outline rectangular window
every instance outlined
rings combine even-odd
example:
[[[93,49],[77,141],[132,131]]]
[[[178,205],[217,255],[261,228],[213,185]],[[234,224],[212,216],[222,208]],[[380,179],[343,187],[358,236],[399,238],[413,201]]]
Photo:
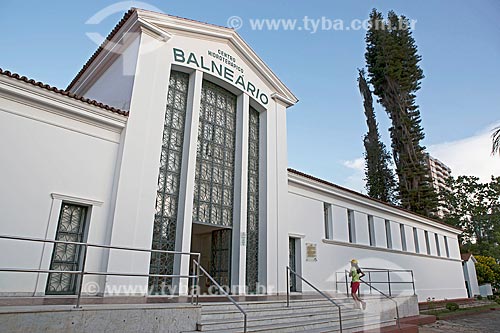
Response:
[[[86,225],[88,207],[69,203],[63,202],[61,208],[56,235],[55,239],[60,241],[83,242]],[[76,271],[80,270],[82,265],[81,258],[83,247],[79,245],[59,243],[54,245],[50,267],[50,270],[67,271]],[[70,295],[76,293],[79,276],[77,274],[61,273],[49,273],[46,288],[46,294],[63,294]]]
[[[441,251],[439,242],[439,238],[438,234],[435,233],[434,235],[435,237],[435,241],[437,253],[438,256],[441,256]]]
[[[387,220],[386,218],[385,223],[386,240],[386,244],[388,249],[392,249],[392,237],[391,228],[391,224],[390,220]]]
[[[328,239],[332,239],[333,237],[333,232],[332,228],[333,226],[333,222],[331,218],[331,205],[327,203],[324,203],[324,218],[325,238]]]
[[[370,246],[376,246],[375,230],[374,225],[374,220],[373,216],[369,215],[367,216],[368,220],[368,226],[369,236]]]
[[[429,235],[427,230],[424,231],[425,236],[426,246],[426,251],[429,256],[431,253],[430,244]]]
[[[448,241],[448,237],[444,236],[445,245],[446,255],[449,259],[450,258],[450,254]]]
[[[415,247],[415,251],[416,253],[420,253],[418,238],[418,233],[417,228],[413,227],[413,234]]]
[[[401,237],[402,249],[403,251],[407,251],[407,246],[406,239],[405,228],[404,224],[400,224],[400,231]]]
[[[347,211],[348,222],[349,242],[351,243],[355,243],[356,241],[355,222],[354,215],[354,211],[349,209]]]

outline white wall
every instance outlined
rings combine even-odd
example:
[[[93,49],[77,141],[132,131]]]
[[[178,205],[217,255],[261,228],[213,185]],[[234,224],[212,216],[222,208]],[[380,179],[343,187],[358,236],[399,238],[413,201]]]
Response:
[[[136,69],[140,39],[137,34],[132,42],[122,52],[104,72],[96,78],[87,91],[83,93],[84,96],[123,110],[129,110]]]
[[[356,232],[355,231],[356,239],[356,243],[368,245],[370,244],[368,226],[368,221],[367,214],[362,213],[355,210],[354,215],[355,228]]]
[[[392,249],[398,250],[402,250],[402,245],[400,229],[400,224],[396,222],[392,221],[390,221],[390,225],[392,242]]]
[[[0,98],[0,153],[2,160],[0,167],[0,209],[2,216],[0,223],[1,234],[48,239],[55,239],[62,198],[72,197],[71,201],[90,206],[91,215],[89,223],[87,241],[94,243],[103,243],[108,223],[112,182],[114,174],[121,129],[95,123],[87,119],[85,123],[71,112],[83,112],[85,108],[78,100],[73,111],[72,106],[75,102],[67,97],[56,98],[49,92],[55,101],[45,100],[48,105],[37,105],[30,99],[37,95],[29,94],[19,102],[14,98]],[[14,268],[48,269],[52,252],[52,245],[0,240],[0,266]],[[0,293],[4,295],[30,295],[44,293],[47,274],[23,273],[0,273]],[[88,270],[102,270],[102,250],[91,250],[88,259]],[[36,94],[45,94],[40,88],[22,87],[29,90],[35,89]],[[69,109],[64,116],[58,113],[61,106]],[[104,112],[107,118],[111,112],[105,110],[97,111],[92,107],[96,113]],[[87,277],[85,281],[95,280],[95,277]],[[0,90],[4,89],[0,81]]]
[[[374,217],[374,222],[375,236],[376,246],[379,247],[383,248],[387,248],[387,243],[385,227],[385,220],[379,217]]]
[[[446,257],[447,256],[445,243],[444,239],[444,235],[442,235],[438,234],[438,238],[440,249],[441,255],[439,256],[444,257]]]
[[[347,219],[347,209],[336,205],[332,205],[333,213],[333,239],[335,240],[347,242],[349,241],[349,235]]]
[[[461,263],[455,252],[451,259],[427,255],[425,251],[425,237],[421,246],[423,254],[411,253],[412,249],[413,235],[411,227],[418,226],[422,229],[422,238],[424,228],[453,237],[452,233],[447,230],[440,230],[436,227],[426,226],[405,216],[396,216],[392,213],[365,207],[338,196],[328,195],[302,185],[289,181],[287,232],[303,235],[302,244],[309,242],[317,244],[318,261],[314,262],[301,257],[303,277],[311,280],[319,289],[332,291],[336,289],[336,272],[341,272],[349,267],[349,263],[352,258],[358,258],[361,267],[413,270],[418,297],[421,302],[428,297],[433,297],[437,299],[467,297]],[[366,214],[374,215],[375,232],[377,241],[381,241],[380,233],[386,230],[379,225],[385,223],[385,219],[391,220],[391,228],[394,250],[388,250],[381,246],[372,247],[365,245],[368,238],[364,236],[360,239],[358,235],[364,235]],[[334,235],[333,240],[324,240],[323,205],[324,201],[334,204]],[[362,233],[356,231],[358,239],[358,244],[348,244],[346,237],[346,231],[347,208],[357,211],[357,219],[356,226],[362,228]],[[401,222],[412,226],[406,227],[408,252],[400,251],[401,247],[399,224]],[[411,281],[410,273],[402,273],[390,278]],[[304,291],[311,290],[304,286]],[[398,288],[393,286],[393,290]]]
[[[427,248],[425,239],[424,230],[419,228],[417,228],[418,241],[419,247],[419,253],[423,254],[427,254]]]
[[[471,293],[471,297],[473,297],[477,295],[480,295],[480,293],[475,266],[475,264],[472,258],[462,263],[463,264],[463,268],[465,279],[469,284],[469,286]]]
[[[414,240],[413,228],[407,225],[404,226],[405,230],[406,239],[407,247],[407,251],[415,253],[416,252],[416,248]]]

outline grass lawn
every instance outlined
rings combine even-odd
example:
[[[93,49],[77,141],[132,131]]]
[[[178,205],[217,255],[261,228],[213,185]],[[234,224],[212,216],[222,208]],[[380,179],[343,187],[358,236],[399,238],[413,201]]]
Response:
[[[422,311],[419,313],[430,315],[435,315],[438,320],[450,318],[457,316],[466,316],[472,314],[484,312],[494,308],[495,309],[500,310],[500,304],[493,303],[493,304],[478,307],[466,308],[460,308],[455,311],[451,311],[447,309],[428,310]]]

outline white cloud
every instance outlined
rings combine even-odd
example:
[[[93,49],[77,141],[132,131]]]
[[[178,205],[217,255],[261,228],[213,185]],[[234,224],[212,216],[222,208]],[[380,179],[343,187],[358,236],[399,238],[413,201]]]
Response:
[[[347,176],[344,180],[340,185],[359,192],[367,194],[366,193],[364,177],[365,177],[364,172],[365,162],[363,157],[352,160],[348,160],[342,161],[343,166],[347,167],[353,171],[351,175]]]
[[[364,164],[365,162],[363,157],[358,158],[353,160],[346,160],[341,163],[346,167],[359,171],[364,171]]]
[[[500,176],[500,156],[491,156],[491,131],[496,126],[491,126],[472,136],[458,140],[431,145],[427,148],[428,152],[434,157],[440,160],[451,168],[453,176],[468,175],[479,177],[481,182],[488,182],[492,175],[496,177]],[[364,178],[364,158],[360,157],[352,160],[345,160],[341,162],[343,166],[351,170],[351,172],[340,185],[362,193],[366,193]]]
[[[432,145],[428,147],[428,151],[433,157],[437,158],[447,165],[452,169],[452,175],[456,177],[460,175],[470,175],[479,177],[482,182],[488,182],[491,176],[500,176],[500,156],[491,156],[491,131],[494,126],[492,126],[470,137],[454,141]]]

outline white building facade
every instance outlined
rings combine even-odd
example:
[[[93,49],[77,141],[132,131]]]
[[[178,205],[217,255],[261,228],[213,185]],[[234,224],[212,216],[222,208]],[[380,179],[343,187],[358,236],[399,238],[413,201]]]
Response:
[[[475,265],[477,261],[474,256],[470,253],[465,253],[461,255],[463,270],[467,288],[468,296],[472,298],[476,296],[481,295],[479,286],[477,276]]]
[[[51,240],[55,239],[148,249],[201,253],[201,263],[220,284],[228,285],[235,294],[267,293],[273,294],[286,292],[286,269],[288,265],[323,290],[338,291],[338,281],[351,258],[358,258],[362,267],[412,270],[418,298],[461,298],[467,296],[458,246],[459,230],[385,204],[287,168],[286,110],[298,100],[234,30],[138,9],[131,9],[64,92],[3,71],[0,76],[0,152],[3,156],[0,168],[1,234]],[[91,248],[87,252],[85,270],[97,272],[189,275],[192,256]],[[75,247],[2,239],[0,243],[0,267],[66,270],[81,270],[81,251]],[[0,294],[6,296],[37,296],[75,294],[82,283],[75,275],[59,273],[0,272]],[[135,277],[87,275],[83,282],[84,293],[91,282],[100,295],[139,295],[164,293],[187,294],[188,280],[139,276]],[[294,292],[308,292],[307,288],[292,280]],[[202,280],[201,289],[210,287],[208,281]]]

